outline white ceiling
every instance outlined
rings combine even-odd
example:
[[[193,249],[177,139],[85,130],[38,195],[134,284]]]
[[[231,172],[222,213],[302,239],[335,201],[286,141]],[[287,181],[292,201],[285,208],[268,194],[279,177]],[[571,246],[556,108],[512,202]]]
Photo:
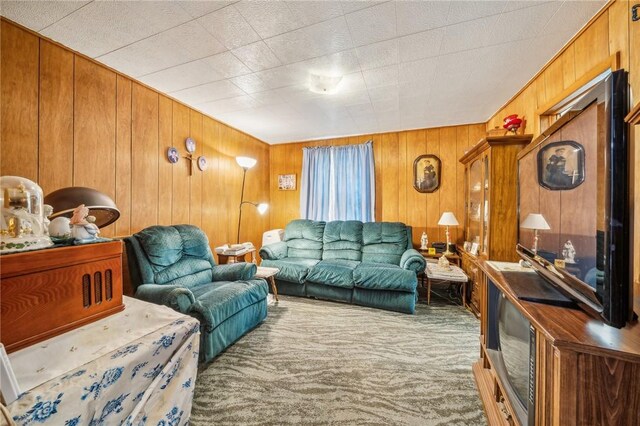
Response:
[[[605,0],[557,1],[196,1],[1,1],[0,14],[139,80],[215,118],[271,144],[285,142],[485,121],[538,71],[605,4]],[[344,75],[338,93],[328,96],[308,91],[308,79],[311,72],[326,75]]]

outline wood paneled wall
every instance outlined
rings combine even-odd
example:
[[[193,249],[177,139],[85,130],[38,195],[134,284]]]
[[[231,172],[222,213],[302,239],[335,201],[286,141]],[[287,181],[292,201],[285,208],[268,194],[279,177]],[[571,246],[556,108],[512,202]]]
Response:
[[[1,107],[0,174],[26,177],[39,183],[46,194],[61,187],[86,186],[100,190],[113,198],[122,214],[116,223],[102,230],[104,236],[125,236],[151,225],[189,223],[201,227],[207,234],[213,246],[235,241],[243,170],[235,163],[235,155],[246,155],[258,159],[258,165],[247,172],[246,200],[269,201],[269,145],[221,123],[78,54],[3,20],[1,28]],[[194,163],[193,175],[189,177],[187,160],[183,159],[173,166],[166,159],[167,148],[174,145],[182,154],[187,153],[183,142],[189,135],[197,141],[195,156],[206,155],[210,167],[202,173]],[[261,216],[250,206],[245,206],[241,238],[260,246],[262,234],[269,224],[269,215]]]
[[[638,2],[626,0],[616,0],[585,28],[583,32],[565,47],[542,71],[487,122],[487,130],[499,126],[504,116],[515,113],[525,116],[527,120],[527,133],[540,134],[540,126],[538,110],[557,98],[565,90],[588,73],[596,66],[618,52],[620,56],[620,66],[629,72],[629,81],[633,92],[632,106],[640,102],[640,44],[640,21],[631,22],[631,7]],[[632,147],[631,154],[633,171],[631,180],[634,187],[632,191],[633,233],[633,250],[634,254],[633,269],[636,302],[635,307],[636,312],[640,312],[640,125],[631,130]]]
[[[453,211],[462,225],[464,218],[464,167],[457,160],[485,135],[485,124],[478,124],[378,134],[278,145],[272,145],[270,151],[271,228],[284,228],[288,222],[299,217],[299,200],[303,147],[310,146],[356,144],[373,140],[376,180],[376,221],[399,221],[414,227],[413,240],[415,245],[419,245],[421,233],[426,230],[430,241],[445,241],[445,232],[437,223],[443,211]],[[441,187],[432,194],[420,194],[413,187],[413,162],[421,154],[436,154],[442,161]],[[297,187],[295,191],[278,190],[278,175],[295,173],[297,177]],[[451,240],[461,242],[463,237],[462,226],[451,229]]]

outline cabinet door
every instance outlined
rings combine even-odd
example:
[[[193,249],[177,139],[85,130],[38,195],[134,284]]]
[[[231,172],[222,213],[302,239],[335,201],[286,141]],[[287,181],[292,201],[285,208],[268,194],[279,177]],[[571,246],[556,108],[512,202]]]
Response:
[[[482,230],[482,237],[483,241],[482,246],[482,253],[489,254],[489,231],[490,209],[489,203],[490,201],[490,165],[489,163],[490,159],[488,153],[482,156],[483,172],[483,197]]]
[[[469,171],[468,202],[467,208],[468,232],[467,240],[472,243],[476,243],[481,247],[482,217],[483,191],[483,163],[480,157],[470,164]]]

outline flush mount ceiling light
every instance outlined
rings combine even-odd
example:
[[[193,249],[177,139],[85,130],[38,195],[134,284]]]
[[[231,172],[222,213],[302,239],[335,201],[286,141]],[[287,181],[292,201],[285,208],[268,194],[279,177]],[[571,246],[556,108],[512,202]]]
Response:
[[[340,83],[342,80],[342,76],[325,76],[313,74],[310,74],[309,83],[309,88],[311,92],[322,94],[332,94],[336,92]]]

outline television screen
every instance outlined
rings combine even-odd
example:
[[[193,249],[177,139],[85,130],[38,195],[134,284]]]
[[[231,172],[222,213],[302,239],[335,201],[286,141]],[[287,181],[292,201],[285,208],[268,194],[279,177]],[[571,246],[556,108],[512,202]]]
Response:
[[[598,302],[602,316],[608,324],[620,327],[624,325],[629,315],[629,293],[628,254],[624,248],[629,246],[628,207],[628,148],[624,118],[627,96],[627,74],[621,70],[603,74],[589,83],[585,88],[556,109],[553,123],[519,155],[518,169],[519,231],[518,244],[530,248],[537,248],[536,254],[584,285],[590,287]],[[536,223],[523,226],[528,217],[538,217]]]
[[[498,329],[500,350],[509,381],[521,403],[526,407],[529,387],[530,323],[505,297],[500,297],[498,304]]]

